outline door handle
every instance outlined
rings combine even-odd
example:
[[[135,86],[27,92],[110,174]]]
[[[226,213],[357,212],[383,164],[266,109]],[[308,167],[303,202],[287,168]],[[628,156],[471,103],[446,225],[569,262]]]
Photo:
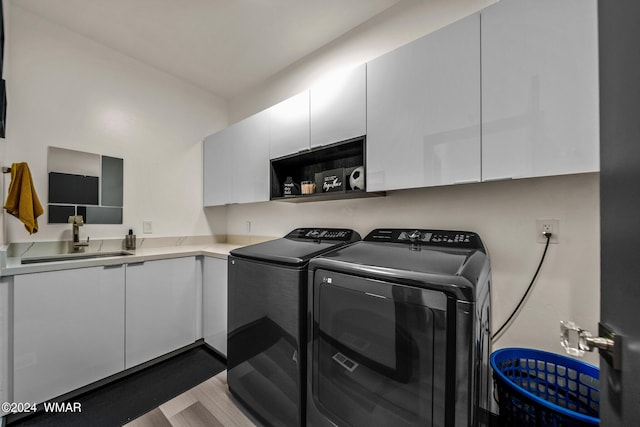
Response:
[[[560,343],[567,353],[573,356],[582,357],[586,351],[590,352],[597,348],[601,356],[612,366],[614,370],[621,370],[622,366],[621,354],[622,352],[622,336],[616,333],[609,327],[599,322],[599,336],[594,337],[591,332],[583,329],[571,321],[560,321],[561,337]]]

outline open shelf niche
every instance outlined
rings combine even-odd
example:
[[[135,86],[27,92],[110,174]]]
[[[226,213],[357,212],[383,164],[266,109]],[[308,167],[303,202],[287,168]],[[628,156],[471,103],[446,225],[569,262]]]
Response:
[[[349,181],[351,172],[356,168],[362,166],[366,167],[366,136],[360,137],[320,147],[271,160],[271,177],[270,198],[275,201],[296,202],[301,202],[384,196],[385,192],[366,192],[366,181],[364,189],[351,189]],[[315,183],[315,192],[308,194],[284,195],[284,184],[288,177],[302,190],[302,181],[309,181]],[[337,176],[341,185],[329,191],[323,191],[323,176]]]

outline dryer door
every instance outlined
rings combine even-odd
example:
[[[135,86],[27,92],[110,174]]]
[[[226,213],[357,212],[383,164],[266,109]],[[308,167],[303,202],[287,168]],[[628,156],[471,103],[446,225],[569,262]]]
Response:
[[[308,414],[311,425],[324,425],[320,418],[325,417],[336,425],[363,426],[435,426],[444,425],[447,318],[447,298],[443,292],[337,273],[319,269],[314,273],[313,292],[313,327],[310,351],[310,410]]]

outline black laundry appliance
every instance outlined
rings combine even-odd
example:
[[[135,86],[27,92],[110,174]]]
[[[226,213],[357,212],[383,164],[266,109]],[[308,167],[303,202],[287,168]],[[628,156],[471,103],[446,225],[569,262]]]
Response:
[[[406,427],[411,426],[466,427],[478,425],[478,408],[488,409],[490,390],[489,358],[490,334],[490,289],[491,273],[488,255],[478,235],[473,232],[430,230],[376,229],[361,241],[313,259],[309,264],[309,286],[308,301],[309,331],[307,375],[307,426],[363,426]]]
[[[361,239],[356,231],[345,229],[297,228],[282,238],[248,246],[231,251],[228,261],[228,325],[227,378],[229,389],[234,397],[262,422],[272,426],[302,426],[305,422],[305,401],[306,333],[307,269],[309,259]]]

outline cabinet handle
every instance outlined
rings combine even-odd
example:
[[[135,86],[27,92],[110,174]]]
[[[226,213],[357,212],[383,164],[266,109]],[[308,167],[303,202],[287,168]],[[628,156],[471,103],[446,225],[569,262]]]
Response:
[[[144,261],[138,261],[136,262],[128,263],[127,266],[139,266],[144,264],[146,262]]]
[[[472,179],[468,180],[462,180],[454,181],[453,183],[454,185],[461,184],[476,183],[480,182],[479,180],[475,179]]]
[[[483,179],[483,182],[502,181],[505,180],[511,180],[515,178],[512,176],[505,176],[503,177],[499,177]]]
[[[105,269],[112,269],[119,268],[123,266],[123,263],[119,263],[121,264],[105,265],[102,267]]]

